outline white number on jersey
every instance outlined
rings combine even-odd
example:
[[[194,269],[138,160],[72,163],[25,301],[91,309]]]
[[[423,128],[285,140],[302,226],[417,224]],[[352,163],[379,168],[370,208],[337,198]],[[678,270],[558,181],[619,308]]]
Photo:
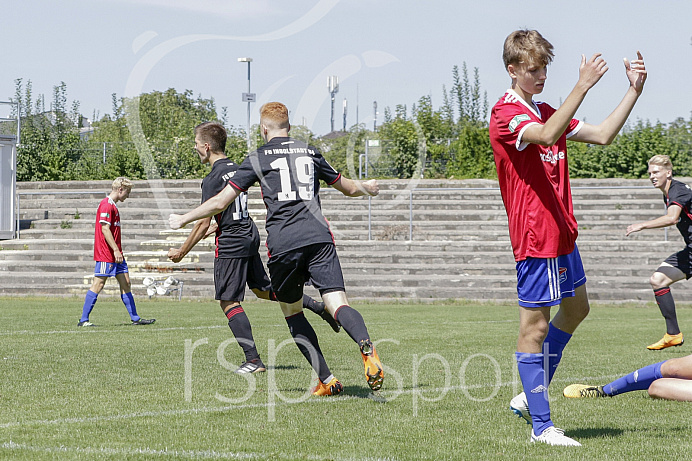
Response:
[[[232,219],[235,220],[247,219],[249,215],[247,205],[248,200],[247,193],[243,192],[236,197],[234,202],[235,210],[232,214]]]
[[[303,200],[311,200],[314,195],[314,164],[312,158],[307,156],[296,157],[294,161],[295,179],[297,183],[298,193],[299,197]],[[277,201],[283,201],[296,200],[296,191],[292,189],[291,175],[291,171],[289,167],[287,158],[278,158],[269,165],[275,169],[279,170],[281,186],[281,190],[278,194]]]

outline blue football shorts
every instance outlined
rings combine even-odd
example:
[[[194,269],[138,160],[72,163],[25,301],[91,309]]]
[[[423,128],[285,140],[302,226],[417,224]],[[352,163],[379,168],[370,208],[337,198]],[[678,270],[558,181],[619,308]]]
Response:
[[[546,307],[560,304],[562,298],[574,296],[576,288],[586,283],[586,278],[581,258],[576,243],[573,252],[556,258],[530,258],[516,263],[518,301],[520,306],[527,307]]]
[[[100,277],[113,277],[118,274],[125,273],[129,273],[127,264],[124,259],[122,263],[102,262],[96,261],[95,266],[94,275]]]

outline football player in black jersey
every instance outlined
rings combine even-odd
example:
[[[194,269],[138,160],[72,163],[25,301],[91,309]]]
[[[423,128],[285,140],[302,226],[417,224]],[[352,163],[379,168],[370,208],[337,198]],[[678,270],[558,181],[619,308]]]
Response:
[[[315,147],[289,137],[290,126],[287,108],[282,103],[272,102],[260,107],[260,126],[262,136],[266,143],[248,156],[223,190],[192,211],[184,215],[170,214],[169,223],[174,230],[194,220],[213,215],[225,209],[253,184],[259,181],[267,213],[266,224],[268,249],[270,254],[268,265],[273,287],[292,335],[298,347],[317,373],[320,381],[312,391],[314,395],[335,395],[343,392],[343,386],[331,373],[321,352],[316,334],[303,315],[302,300],[304,283],[308,280],[319,290],[328,311],[359,346],[365,369],[366,380],[373,391],[381,388],[384,376],[382,365],[376,352],[361,314],[350,306],[346,296],[341,268],[328,222],[322,214],[319,196],[320,179],[348,196],[377,195],[380,190],[375,180],[362,182],[344,178],[332,168]]]
[[[211,226],[211,217],[198,220],[191,232],[180,248],[169,248],[168,257],[175,263],[179,263],[197,243],[215,229],[216,243],[214,266],[215,296],[228,319],[229,326],[245,354],[245,362],[238,368],[237,373],[251,373],[262,372],[266,370],[256,349],[249,320],[241,305],[244,298],[246,284],[259,298],[276,301],[269,279],[265,271],[258,251],[260,238],[257,228],[248,212],[246,193],[241,193],[226,210],[214,216],[216,226]],[[212,169],[202,182],[202,203],[220,192],[238,169],[238,165],[227,158],[224,152],[227,138],[226,130],[220,123],[206,122],[195,127],[195,150],[202,163],[209,163]],[[302,306],[322,316],[337,332],[340,328],[338,324],[325,309],[323,305],[305,294]]]
[[[678,325],[674,300],[669,287],[675,282],[692,277],[692,189],[684,183],[673,179],[673,165],[668,155],[655,155],[648,162],[648,169],[649,177],[653,185],[663,193],[663,198],[667,211],[665,215],[649,221],[633,224],[627,228],[626,235],[646,229],[659,228],[676,225],[686,244],[685,248],[664,260],[649,279],[658,305],[665,320],[667,332],[661,340],[646,347],[651,350],[659,350],[674,346],[680,346],[684,343],[683,336]]]

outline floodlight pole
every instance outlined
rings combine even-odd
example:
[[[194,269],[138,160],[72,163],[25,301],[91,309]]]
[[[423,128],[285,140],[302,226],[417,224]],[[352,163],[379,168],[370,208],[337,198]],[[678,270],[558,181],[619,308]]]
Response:
[[[247,93],[243,93],[242,98],[243,102],[247,102],[247,143],[248,149],[250,149],[251,143],[250,121],[251,119],[251,102],[255,102],[255,94],[251,92],[251,63],[253,59],[249,57],[242,57],[237,59],[239,63],[240,62],[247,62],[248,78],[248,89]]]

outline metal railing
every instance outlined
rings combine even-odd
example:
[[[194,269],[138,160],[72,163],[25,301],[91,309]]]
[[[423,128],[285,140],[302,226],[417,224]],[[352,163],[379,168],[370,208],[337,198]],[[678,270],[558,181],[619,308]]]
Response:
[[[408,231],[409,241],[413,241],[413,199],[414,193],[442,192],[453,191],[490,191],[499,192],[499,187],[462,187],[460,188],[416,188],[408,189],[408,201],[409,229]],[[16,235],[18,240],[20,237],[20,195],[78,195],[88,193],[88,191],[62,191],[58,192],[40,191],[34,192],[17,192],[16,220]],[[652,187],[644,186],[577,186],[570,188],[573,190],[589,190],[587,189],[602,190],[635,189],[643,189],[650,190]],[[368,196],[368,241],[372,240],[372,197]],[[664,227],[664,241],[668,241],[668,227]],[[391,191],[383,191],[398,194],[405,193],[405,190],[393,190]]]
[[[413,241],[413,197],[414,193],[436,192],[457,191],[491,191],[500,192],[499,187],[463,187],[461,188],[413,188],[408,190],[409,194],[408,200],[409,204],[409,241]],[[570,190],[586,190],[590,189],[605,190],[630,189],[642,189],[651,190],[650,186],[575,186]],[[372,197],[368,197],[368,240],[372,240]],[[664,241],[668,241],[668,227],[664,227]],[[386,191],[399,194],[405,191],[395,190],[397,191]]]

